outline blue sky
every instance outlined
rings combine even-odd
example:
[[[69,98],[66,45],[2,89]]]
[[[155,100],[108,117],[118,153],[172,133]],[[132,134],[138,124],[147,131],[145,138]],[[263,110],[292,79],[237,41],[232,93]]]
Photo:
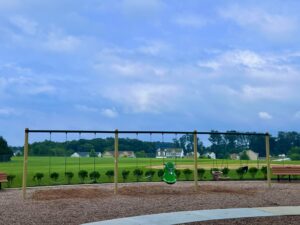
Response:
[[[275,133],[280,130],[293,130],[300,131],[300,39],[300,2],[295,0],[279,1],[274,0],[256,1],[205,1],[188,0],[184,1],[142,0],[78,1],[0,0],[0,135],[4,136],[11,145],[21,145],[23,141],[23,131],[25,127],[47,129],[120,129],[205,130],[269,131]]]

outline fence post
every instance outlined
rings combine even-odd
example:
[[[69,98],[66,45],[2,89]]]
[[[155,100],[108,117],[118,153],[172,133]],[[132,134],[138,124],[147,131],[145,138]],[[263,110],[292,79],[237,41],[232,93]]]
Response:
[[[197,149],[198,145],[197,135],[197,131],[195,129],[194,134],[194,180],[195,190],[197,190],[198,186],[198,170],[197,170],[198,168],[197,167],[198,153]]]
[[[269,133],[266,133],[265,140],[266,148],[266,152],[267,168],[267,178],[268,188],[271,188],[271,177],[270,162],[270,138]]]
[[[28,142],[29,136],[28,138],[29,133],[29,129],[27,127],[25,130],[25,136],[24,147],[23,158],[24,156],[23,163],[23,178],[22,187],[23,195],[23,199],[26,199],[26,191],[27,183],[26,185],[27,179],[27,172],[28,156]]]
[[[116,128],[115,132],[115,136],[114,149],[114,194],[117,194],[118,192],[118,154],[119,156],[118,151],[118,131]]]

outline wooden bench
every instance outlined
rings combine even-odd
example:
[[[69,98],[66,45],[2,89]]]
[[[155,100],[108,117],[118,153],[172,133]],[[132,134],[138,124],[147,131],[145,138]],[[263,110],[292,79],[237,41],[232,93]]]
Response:
[[[291,181],[291,175],[300,175],[300,166],[272,166],[272,173],[273,175],[277,175],[278,182],[280,180],[280,176],[288,175],[289,177],[289,181]]]
[[[7,174],[3,173],[0,172],[0,191],[1,189],[1,183],[6,182],[8,182],[7,178]]]

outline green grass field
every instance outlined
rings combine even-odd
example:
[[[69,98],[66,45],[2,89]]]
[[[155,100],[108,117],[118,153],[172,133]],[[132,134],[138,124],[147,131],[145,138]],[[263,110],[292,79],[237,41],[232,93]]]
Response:
[[[35,186],[38,184],[32,179],[35,173],[40,172],[44,174],[44,178],[42,180],[41,185],[53,185],[66,184],[67,182],[64,175],[65,171],[75,173],[71,183],[74,184],[80,183],[78,176],[78,170],[86,170],[89,172],[96,171],[100,172],[101,176],[99,181],[100,183],[111,182],[105,174],[106,171],[114,168],[114,158],[95,158],[95,165],[94,162],[94,158],[74,158],[66,157],[68,158],[60,157],[28,157],[28,177],[27,182],[28,186]],[[239,179],[235,171],[236,168],[247,165],[250,167],[259,167],[265,165],[265,161],[250,161],[228,160],[224,160],[198,159],[198,168],[203,168],[207,170],[204,176],[204,180],[211,180],[212,178],[210,172],[210,168],[218,168],[220,169],[228,166],[231,170],[228,176],[232,179]],[[163,167],[163,159],[149,158],[119,158],[119,174],[124,169],[130,170],[130,174],[127,182],[135,182],[136,178],[133,176],[132,171],[137,168],[143,169],[145,171],[151,169],[157,170]],[[0,163],[0,172],[16,175],[12,187],[20,187],[22,182],[23,158],[21,157],[13,157],[10,162]],[[193,169],[193,159],[186,158],[182,159],[176,159],[176,167],[179,169],[183,169],[188,168]],[[53,172],[59,173],[59,177],[58,181],[54,183],[49,176]],[[293,164],[300,165],[300,161],[289,161],[284,164]],[[256,176],[256,179],[263,179],[263,175],[260,171]],[[159,178],[156,173],[152,181],[159,181]],[[182,172],[178,180],[186,180]],[[244,179],[252,179],[248,172],[244,177]],[[84,183],[91,183],[91,181],[88,177]],[[165,159],[164,161],[170,161],[175,162],[175,159]],[[283,164],[283,162],[272,162],[272,164]],[[148,181],[144,175],[141,181]],[[122,182],[121,173],[118,180]],[[193,179],[193,175],[191,175],[189,179]]]

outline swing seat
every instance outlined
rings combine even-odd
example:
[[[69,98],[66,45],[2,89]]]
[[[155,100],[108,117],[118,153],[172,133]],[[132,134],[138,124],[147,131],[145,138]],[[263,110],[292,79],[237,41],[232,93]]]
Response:
[[[175,170],[175,164],[171,162],[168,162],[164,164],[164,170],[163,181],[168,184],[172,184],[176,183],[177,180]]]

